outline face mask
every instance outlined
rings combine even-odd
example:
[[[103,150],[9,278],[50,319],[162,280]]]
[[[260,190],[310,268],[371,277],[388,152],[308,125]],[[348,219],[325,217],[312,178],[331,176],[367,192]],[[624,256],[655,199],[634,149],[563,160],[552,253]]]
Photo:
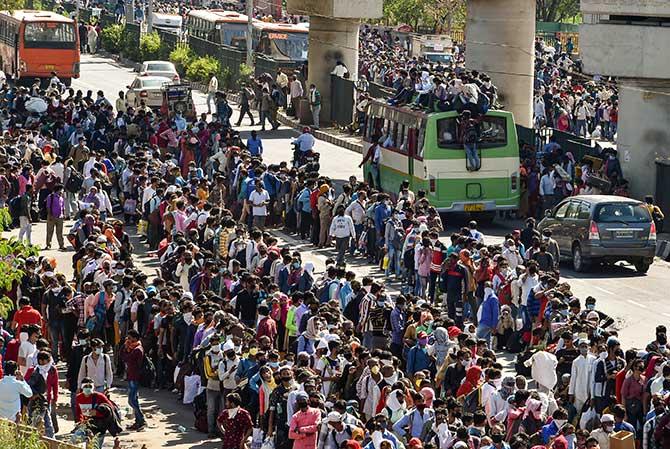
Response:
[[[102,353],[102,348],[97,348],[96,347],[95,352],[97,355],[101,355]]]
[[[612,425],[606,425],[605,427],[604,425],[604,430],[608,433],[614,432],[613,431],[614,426]]]
[[[492,434],[491,437],[492,441],[496,444],[500,444],[503,440],[503,435],[501,434]]]
[[[599,354],[599,358],[603,360],[607,358],[608,354],[608,353],[604,351],[600,353]]]
[[[564,426],[567,421],[568,420],[558,419],[554,420],[554,421],[559,429],[560,429]]]
[[[79,341],[79,345],[82,346],[86,346],[88,343],[87,339],[80,339]]]
[[[83,393],[88,396],[92,394],[93,390],[93,388],[87,387],[82,389]]]
[[[581,355],[586,356],[588,353],[588,348],[579,348],[579,351]]]
[[[300,268],[300,263],[294,263],[293,266],[293,268],[297,270],[298,269]]]
[[[24,342],[28,340],[28,333],[26,332],[21,332],[19,335],[20,342]]]
[[[426,346],[428,342],[428,339],[426,338],[421,338],[423,339],[418,339],[418,344],[421,346]]]
[[[183,318],[186,323],[190,325],[193,319],[193,317],[192,312],[187,312],[183,314]]]
[[[218,353],[220,351],[221,347],[221,345],[219,344],[215,344],[211,346],[212,353],[213,352]]]
[[[269,367],[274,369],[279,367],[279,363],[277,362],[272,362],[268,363],[268,365]]]
[[[466,360],[461,360],[460,362],[463,367],[468,367],[470,364],[470,359],[464,359]]]
[[[658,346],[660,351],[665,351],[666,349],[666,345],[660,345]]]
[[[586,304],[586,309],[589,310],[594,310],[595,308],[595,304]]]
[[[395,373],[392,376],[388,377],[384,377],[385,382],[390,385],[393,385],[397,381],[398,375],[399,374]]]
[[[498,389],[501,387],[502,383],[502,379],[500,378],[498,379],[493,379],[492,382],[494,386]]]
[[[380,367],[376,365],[370,368],[370,372],[375,375],[379,374],[380,370]]]

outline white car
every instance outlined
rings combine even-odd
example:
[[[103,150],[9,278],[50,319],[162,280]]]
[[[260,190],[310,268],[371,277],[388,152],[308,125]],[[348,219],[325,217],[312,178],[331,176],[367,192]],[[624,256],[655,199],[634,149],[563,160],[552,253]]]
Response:
[[[138,71],[141,76],[155,76],[170,78],[174,84],[180,84],[180,77],[176,70],[174,64],[168,61],[144,61]]]
[[[129,106],[138,107],[143,99],[148,108],[160,108],[163,103],[163,85],[173,84],[170,78],[159,76],[137,76],[131,85],[127,86],[126,101]]]

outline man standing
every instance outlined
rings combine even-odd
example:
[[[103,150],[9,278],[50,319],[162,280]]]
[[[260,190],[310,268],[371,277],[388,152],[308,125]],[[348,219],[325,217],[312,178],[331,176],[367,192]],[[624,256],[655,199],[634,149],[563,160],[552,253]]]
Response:
[[[270,197],[267,191],[263,187],[263,183],[259,178],[255,184],[255,190],[249,195],[249,201],[252,206],[253,226],[254,227],[262,231],[265,226],[265,222],[267,215],[267,206],[269,203]]]
[[[298,411],[291,417],[289,424],[289,438],[294,440],[294,444],[293,449],[316,449],[317,438],[319,429],[321,422],[321,409],[309,407],[308,400],[308,394],[302,391],[296,395],[296,403]]]
[[[319,129],[320,125],[319,119],[321,107],[321,95],[314,84],[310,84],[309,101],[311,112],[312,112],[313,126],[314,129]]]
[[[282,103],[286,109],[286,100],[288,93],[289,78],[283,71],[279,70],[276,79],[276,83],[283,97]]]
[[[218,91],[218,78],[214,74],[210,80],[208,85],[207,104],[208,110],[208,114],[212,114],[212,109],[211,105],[214,101],[216,92]]]
[[[274,131],[280,125],[272,120],[272,110],[275,106],[272,98],[268,89],[267,88],[263,88],[261,100],[260,113],[260,117],[261,131],[265,131],[265,120],[269,121]]]
[[[128,397],[128,403],[133,410],[135,415],[135,423],[127,428],[127,430],[139,431],[146,426],[146,422],[140,407],[138,395],[139,384],[142,374],[142,367],[145,355],[140,338],[140,333],[132,328],[128,332],[122,353],[122,358],[126,365],[127,380],[129,384]]]
[[[222,449],[237,449],[246,447],[246,440],[251,434],[253,423],[250,415],[248,411],[240,406],[242,401],[239,394],[235,393],[230,393],[225,397],[226,405],[226,410],[222,411],[217,420],[222,436]]]
[[[290,94],[294,115],[297,115],[297,108],[300,98],[304,96],[304,92],[302,84],[294,74],[292,80],[290,84]]]
[[[31,209],[33,194],[33,188],[32,184],[27,184],[25,188],[26,189],[24,195],[20,197],[19,204],[19,219],[20,229],[18,237],[18,241],[22,241],[25,235],[27,243],[31,245],[31,228],[32,224],[31,215]]]
[[[63,186],[62,184],[57,184],[54,188],[53,192],[47,196],[46,200],[47,218],[47,233],[46,248],[47,250],[51,249],[51,241],[53,236],[54,228],[56,232],[56,237],[61,251],[65,250],[63,235],[63,223],[64,209]]]
[[[349,245],[349,241],[356,238],[356,234],[353,221],[351,217],[345,214],[345,207],[341,204],[336,211],[336,215],[332,220],[329,232],[330,236],[335,238],[336,242],[337,257],[336,261],[338,265],[344,264],[344,255]]]
[[[4,376],[0,381],[0,418],[6,419],[16,423],[20,417],[21,407],[21,395],[29,399],[32,395],[32,389],[23,379],[23,377],[16,363],[12,361],[5,361]]]
[[[252,157],[262,157],[263,152],[263,148],[262,141],[254,129],[250,134],[250,138],[248,138],[247,143],[247,148],[249,152]],[[236,125],[239,126],[239,123]]]

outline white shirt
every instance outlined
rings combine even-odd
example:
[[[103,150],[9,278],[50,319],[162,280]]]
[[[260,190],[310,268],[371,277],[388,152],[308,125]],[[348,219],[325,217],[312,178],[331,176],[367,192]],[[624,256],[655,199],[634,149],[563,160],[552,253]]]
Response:
[[[36,365],[36,357],[37,350],[36,346],[32,343],[28,341],[25,341],[21,343],[19,350],[18,357],[26,360],[26,366],[20,366],[21,372],[24,376],[28,369]]]
[[[350,216],[355,224],[363,224],[365,217],[365,208],[363,204],[358,200],[354,201],[346,208],[345,213]]]
[[[345,74],[348,73],[348,69],[343,65],[336,65],[332,71],[331,72],[332,75],[335,75],[339,77],[344,77]]]
[[[336,238],[356,237],[353,220],[350,216],[345,215],[343,216],[337,216],[333,217],[329,231],[330,235]]]
[[[516,269],[517,266],[523,264],[523,259],[518,250],[513,251],[508,248],[505,248],[502,253],[503,258],[504,258],[508,261],[509,265],[512,270]]]
[[[586,357],[581,355],[576,358],[572,363],[570,383],[568,393],[575,396],[575,398],[584,401],[590,397],[592,392],[592,371],[596,357],[588,353]]]
[[[27,398],[32,397],[32,388],[24,381],[19,381],[13,376],[6,376],[0,380],[0,417],[14,422],[21,409],[21,403],[20,396],[22,395]]]
[[[265,203],[270,199],[268,192],[264,188],[259,193],[256,189],[249,195],[249,200],[252,205],[252,216],[267,216],[267,207]]]
[[[111,387],[113,378],[113,374],[110,356],[103,353],[98,357],[97,361],[90,355],[86,355],[82,361],[78,375],[78,386],[81,388],[82,380],[87,377],[91,378],[94,382],[94,387],[102,387],[106,386]]]
[[[528,305],[528,296],[533,288],[540,283],[540,277],[537,275],[532,276],[530,275],[526,275],[516,281],[517,285],[521,288],[521,305],[523,306]]]
[[[95,158],[91,157],[84,165],[83,172],[84,177],[89,177],[90,175],[91,170],[97,162]]]
[[[532,356],[529,360],[524,363],[528,366],[529,362],[532,364],[531,373],[532,378],[539,384],[549,389],[553,389],[557,382],[557,378],[556,367],[558,362],[556,356],[550,353],[543,351],[539,351]]]

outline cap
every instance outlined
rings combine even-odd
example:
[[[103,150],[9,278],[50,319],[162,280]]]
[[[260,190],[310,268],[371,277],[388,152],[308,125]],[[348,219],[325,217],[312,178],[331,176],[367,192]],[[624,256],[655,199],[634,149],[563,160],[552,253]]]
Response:
[[[610,336],[607,340],[607,347],[609,348],[614,347],[620,345],[620,341],[615,337],[614,336]]]
[[[232,340],[227,340],[224,344],[222,348],[222,351],[225,352],[232,350],[235,348],[234,343],[233,344]]]
[[[339,412],[335,411],[331,411],[333,412],[328,413],[327,417],[327,421],[330,422],[341,422],[342,420],[342,416]]]
[[[113,285],[117,285],[117,283],[115,280],[111,279],[108,279],[103,282],[103,286]]]
[[[308,394],[306,392],[302,391],[301,391],[297,393],[296,394],[296,401],[299,400],[308,400],[309,398]]]
[[[603,414],[601,418],[601,423],[612,423],[614,422],[614,418],[612,414]]]

